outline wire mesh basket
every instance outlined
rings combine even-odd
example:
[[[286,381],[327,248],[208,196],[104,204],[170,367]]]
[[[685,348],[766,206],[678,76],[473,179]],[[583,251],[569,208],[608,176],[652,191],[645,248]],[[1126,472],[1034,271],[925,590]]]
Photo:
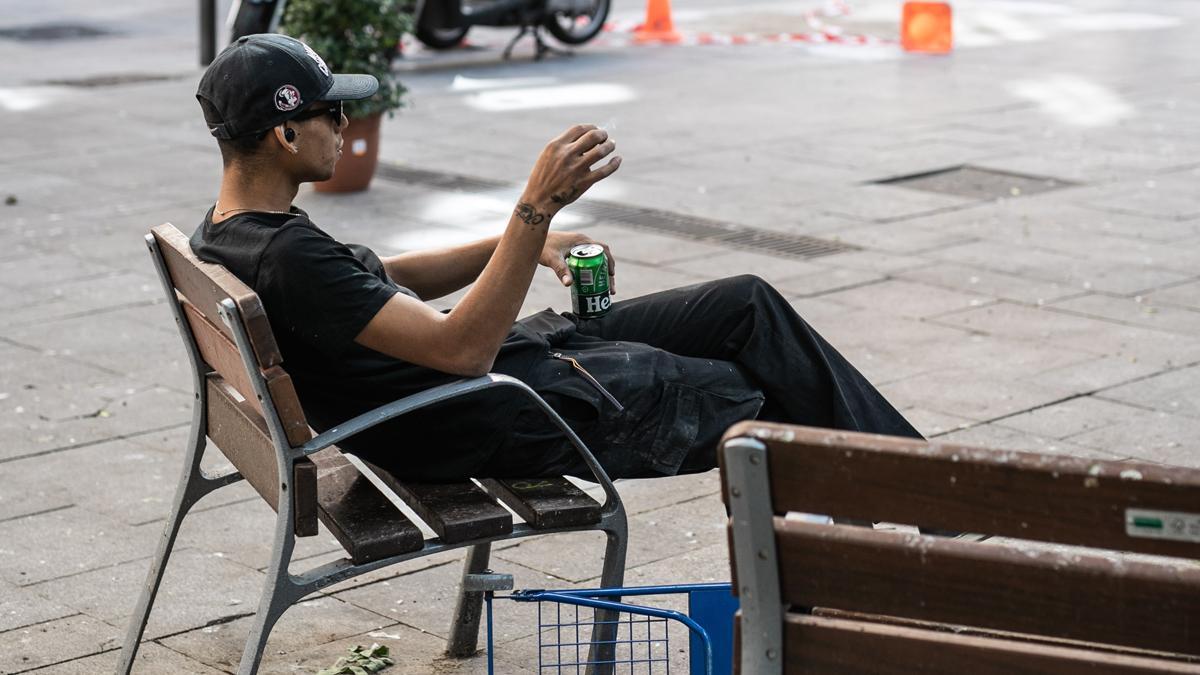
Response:
[[[521,603],[536,603],[537,623],[537,673],[542,674],[647,675],[677,673],[695,675],[722,675],[731,672],[732,646],[732,619],[738,605],[728,583],[719,583],[558,591],[536,590],[517,591],[509,596],[487,596],[488,673],[494,673],[492,600],[509,600]],[[687,611],[627,602],[626,598],[639,597],[653,601],[651,596],[686,596]],[[683,630],[687,633],[687,666],[681,669],[677,656],[680,648],[671,645],[681,643]]]

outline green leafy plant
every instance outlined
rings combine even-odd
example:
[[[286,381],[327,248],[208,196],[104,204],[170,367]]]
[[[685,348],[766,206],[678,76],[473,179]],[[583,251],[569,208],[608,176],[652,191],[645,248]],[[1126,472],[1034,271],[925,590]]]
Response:
[[[348,649],[349,656],[340,657],[332,667],[321,670],[317,675],[366,675],[377,672],[396,663],[389,656],[389,647],[373,644],[368,648],[358,646]]]
[[[345,109],[348,117],[359,118],[382,112],[392,115],[395,109],[405,106],[403,98],[407,90],[391,70],[391,64],[404,33],[413,29],[412,5],[400,0],[289,0],[279,30],[304,42],[325,59],[331,70],[336,73],[360,73],[374,75],[380,82],[379,91],[372,97],[362,101],[346,102]]]

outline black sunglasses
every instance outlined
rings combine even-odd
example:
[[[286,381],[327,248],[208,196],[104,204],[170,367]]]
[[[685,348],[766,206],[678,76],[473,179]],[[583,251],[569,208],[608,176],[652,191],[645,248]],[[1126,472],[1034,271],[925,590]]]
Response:
[[[335,129],[341,126],[343,115],[343,101],[335,101],[327,107],[322,107],[310,109],[292,118],[293,121],[302,121],[324,115],[328,115],[332,119]]]

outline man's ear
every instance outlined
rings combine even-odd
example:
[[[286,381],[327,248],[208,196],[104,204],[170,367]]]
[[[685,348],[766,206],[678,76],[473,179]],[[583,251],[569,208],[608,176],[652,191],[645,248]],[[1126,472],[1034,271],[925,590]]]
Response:
[[[278,143],[292,154],[297,154],[298,148],[294,142],[296,135],[295,130],[288,127],[284,123],[273,128],[275,138]]]

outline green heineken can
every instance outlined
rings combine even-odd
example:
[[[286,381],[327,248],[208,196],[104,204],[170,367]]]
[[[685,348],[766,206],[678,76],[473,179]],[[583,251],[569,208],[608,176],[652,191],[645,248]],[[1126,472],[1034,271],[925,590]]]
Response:
[[[571,248],[567,263],[573,277],[572,296],[573,312],[581,318],[596,318],[604,315],[609,311],[611,303],[608,267],[603,245],[597,244],[583,244]]]

